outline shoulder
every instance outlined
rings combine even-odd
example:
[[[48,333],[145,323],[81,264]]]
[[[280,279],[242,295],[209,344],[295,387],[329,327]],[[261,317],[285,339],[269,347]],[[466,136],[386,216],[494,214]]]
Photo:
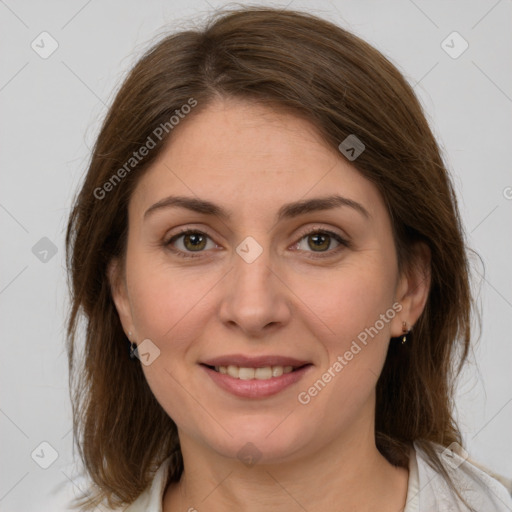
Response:
[[[440,457],[442,463],[457,490],[471,507],[478,511],[509,512],[512,508],[512,498],[509,491],[499,482],[468,459],[463,457],[451,450],[439,445],[433,444],[434,448]],[[448,512],[465,511],[469,510],[451,489],[446,478],[429,464],[428,456],[415,441],[414,446],[416,454],[419,490],[418,492],[420,511],[441,510]]]
[[[163,496],[167,486],[170,457],[163,461],[156,471],[151,483],[145,491],[132,503],[126,507],[113,510],[112,512],[162,512],[162,508]]]

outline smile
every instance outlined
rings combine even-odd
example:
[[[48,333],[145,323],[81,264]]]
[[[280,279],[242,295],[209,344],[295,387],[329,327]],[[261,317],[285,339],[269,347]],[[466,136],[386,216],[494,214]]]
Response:
[[[314,366],[310,363],[287,358],[265,357],[259,358],[230,357],[229,363],[239,363],[237,364],[227,364],[226,357],[201,363],[199,364],[218,387],[238,397],[255,399],[268,397],[277,394],[296,383]]]
[[[262,380],[267,380],[272,378],[279,377],[284,374],[290,373],[295,370],[293,366],[266,366],[257,368],[245,367],[240,367],[233,365],[227,366],[217,366],[213,367],[214,370],[222,374],[226,374],[231,377],[243,380],[249,380],[253,379]]]

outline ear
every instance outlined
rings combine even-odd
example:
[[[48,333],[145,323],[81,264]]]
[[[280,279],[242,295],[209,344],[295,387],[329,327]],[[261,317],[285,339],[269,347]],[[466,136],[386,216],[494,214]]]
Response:
[[[403,270],[398,282],[396,291],[395,300],[401,304],[402,308],[392,321],[391,330],[391,336],[396,337],[402,335],[402,322],[405,322],[408,330],[411,330],[423,311],[428,298],[431,281],[431,253],[429,247],[422,242],[418,242],[414,247],[412,260]]]
[[[120,260],[116,258],[111,260],[108,266],[107,273],[112,297],[122,325],[125,333],[128,338],[133,338],[134,332],[133,322],[131,310],[125,278],[122,275],[122,266]],[[128,336],[131,331],[132,336]]]

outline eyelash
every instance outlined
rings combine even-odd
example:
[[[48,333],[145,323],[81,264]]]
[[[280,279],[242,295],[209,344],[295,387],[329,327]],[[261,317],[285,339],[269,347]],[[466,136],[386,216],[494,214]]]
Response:
[[[350,243],[346,239],[342,238],[339,234],[328,229],[323,229],[315,228],[302,234],[298,240],[294,245],[295,245],[307,237],[317,234],[325,234],[331,236],[341,245],[333,250],[318,253],[312,252],[313,255],[307,257],[314,259],[319,259],[332,256],[344,248],[350,247]],[[207,237],[211,239],[209,235],[199,230],[185,228],[177,234],[173,236],[168,240],[163,243],[164,246],[180,257],[187,258],[192,258],[201,257],[201,253],[205,251],[198,251],[197,255],[189,253],[176,249],[172,245],[172,243],[181,237],[188,234],[196,234]]]

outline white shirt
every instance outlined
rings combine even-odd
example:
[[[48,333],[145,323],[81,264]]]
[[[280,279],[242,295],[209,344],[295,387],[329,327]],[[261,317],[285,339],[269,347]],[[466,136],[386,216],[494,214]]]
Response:
[[[428,465],[425,453],[414,442],[414,448],[410,451],[409,466],[409,476],[405,512],[465,512],[469,510],[450,489],[443,476]],[[509,492],[502,484],[468,461],[453,453],[451,458],[444,464],[447,470],[459,491],[470,505],[478,512],[512,512],[512,498]],[[117,510],[127,512],[162,512],[162,503],[167,481],[169,459],[166,459],[158,469],[150,486],[130,505],[126,508]],[[440,454],[445,450],[442,446],[434,445]]]

